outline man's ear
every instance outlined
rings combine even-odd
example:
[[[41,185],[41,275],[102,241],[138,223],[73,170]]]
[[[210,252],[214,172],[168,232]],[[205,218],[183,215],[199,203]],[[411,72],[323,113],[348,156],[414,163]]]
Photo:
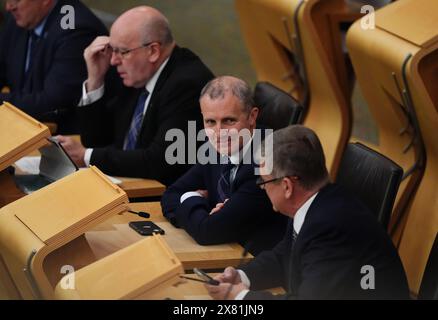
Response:
[[[286,177],[282,179],[282,186],[284,194],[284,197],[287,199],[291,199],[294,189],[294,185],[290,179],[291,178]]]
[[[259,108],[257,107],[253,107],[250,112],[249,115],[250,126],[255,127],[257,118],[259,113]]]
[[[161,55],[161,47],[159,43],[154,43],[150,45],[149,48],[151,51],[151,52],[148,59],[149,61],[149,62],[153,63],[157,62]]]

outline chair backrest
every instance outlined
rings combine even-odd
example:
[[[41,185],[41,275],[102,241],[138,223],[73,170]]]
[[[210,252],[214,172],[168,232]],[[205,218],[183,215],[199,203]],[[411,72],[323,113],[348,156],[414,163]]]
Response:
[[[293,98],[292,96],[268,82],[258,82],[254,91],[254,98],[256,105],[260,108],[260,112],[257,122],[273,129],[274,131],[285,127],[291,124],[295,124],[300,123],[301,117],[303,112],[303,108],[298,101]]]
[[[437,233],[429,255],[429,256],[423,275],[419,292],[418,298],[421,299],[434,300],[438,300],[438,233]]]
[[[336,182],[343,186],[358,197],[374,214],[383,227],[387,230],[394,202],[396,197],[403,173],[402,168],[391,160],[379,153],[359,143],[349,143],[344,153],[338,173]]]

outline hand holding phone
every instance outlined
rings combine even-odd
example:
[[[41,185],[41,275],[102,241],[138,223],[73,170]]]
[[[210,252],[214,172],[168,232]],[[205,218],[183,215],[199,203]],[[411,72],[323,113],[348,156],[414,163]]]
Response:
[[[197,268],[194,268],[193,270],[195,274],[205,281],[206,282],[211,285],[219,285],[219,281],[218,281],[214,279],[202,270]]]

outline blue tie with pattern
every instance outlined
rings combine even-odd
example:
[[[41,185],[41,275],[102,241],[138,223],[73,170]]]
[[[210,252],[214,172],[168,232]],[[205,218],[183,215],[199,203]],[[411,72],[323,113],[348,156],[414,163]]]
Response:
[[[131,123],[126,139],[125,138],[124,150],[131,150],[135,149],[137,140],[141,127],[143,119],[143,113],[145,105],[146,100],[149,94],[148,90],[143,90],[140,95],[138,99],[136,107],[132,118]]]
[[[218,194],[221,202],[223,202],[231,196],[231,181],[230,177],[231,171],[235,166],[236,165],[232,164],[228,157],[225,164],[221,164],[221,173],[220,177],[218,181],[217,188]]]

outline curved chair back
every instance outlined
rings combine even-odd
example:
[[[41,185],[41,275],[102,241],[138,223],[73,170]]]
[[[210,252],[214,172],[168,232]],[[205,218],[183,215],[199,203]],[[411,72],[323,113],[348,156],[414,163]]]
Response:
[[[254,91],[254,99],[256,104],[260,109],[260,113],[258,117],[258,123],[262,124],[274,130],[274,131],[285,127],[291,124],[296,124],[300,123],[301,117],[303,112],[303,108],[299,102],[287,93],[268,82],[258,82]]]
[[[403,174],[402,168],[388,158],[360,143],[350,143],[345,150],[338,173],[336,182],[343,186],[358,197],[374,214],[383,227],[387,230],[394,203]]]

